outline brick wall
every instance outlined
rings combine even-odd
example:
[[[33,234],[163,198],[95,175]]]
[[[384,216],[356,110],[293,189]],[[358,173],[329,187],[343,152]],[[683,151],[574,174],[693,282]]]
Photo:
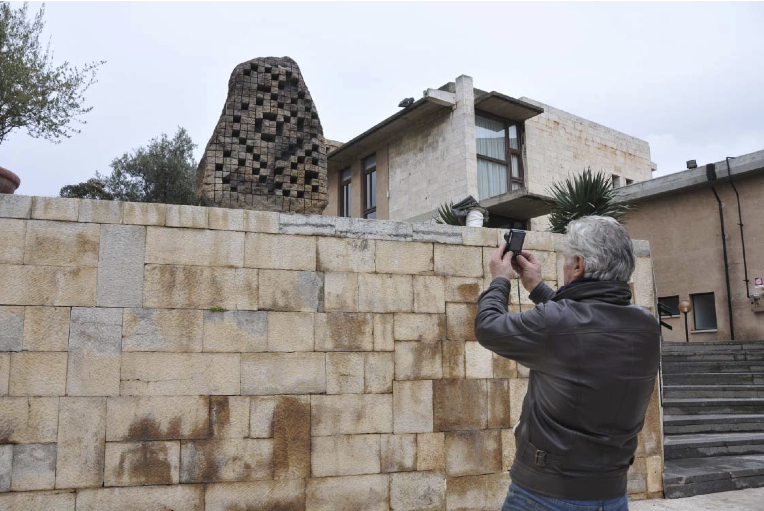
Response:
[[[0,508],[7,510],[204,510],[498,510],[504,497],[515,447],[511,429],[520,413],[529,371],[487,351],[474,340],[472,325],[478,293],[488,284],[487,263],[501,233],[493,230],[224,209],[0,195],[0,493]],[[661,494],[661,440],[658,401],[654,395],[628,486],[634,499]],[[545,279],[554,286],[562,272],[554,235],[531,232],[525,241],[543,263]],[[635,281],[637,303],[653,306],[653,280],[649,255],[642,246]],[[513,295],[511,310],[531,305],[525,292],[519,304]]]

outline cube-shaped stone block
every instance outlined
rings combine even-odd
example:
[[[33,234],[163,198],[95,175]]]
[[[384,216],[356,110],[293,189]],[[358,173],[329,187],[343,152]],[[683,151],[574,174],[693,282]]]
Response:
[[[510,389],[510,380],[502,379],[491,379],[486,382],[489,404],[487,427],[490,428],[508,428],[515,425],[511,422]]]
[[[25,314],[24,307],[18,306],[0,306],[0,351],[9,351],[18,352],[22,350],[23,344],[23,335]]]
[[[441,432],[436,433],[421,433],[417,435],[417,465],[416,470],[421,471],[435,470],[438,471],[445,469],[445,434]]]
[[[410,472],[391,474],[390,489],[390,511],[402,511],[416,509],[422,511],[441,511],[445,509],[446,503],[446,480],[442,475],[436,472]]]
[[[96,224],[84,224],[68,222],[57,222],[32,220],[28,222],[24,250],[24,263],[28,265],[78,266],[97,267],[98,263],[100,226]]]
[[[86,267],[41,266],[25,265],[2,265],[1,269],[4,280],[4,285],[0,287],[0,303],[14,305],[84,306],[93,306],[95,302],[97,268]]]
[[[356,434],[393,433],[393,396],[389,394],[371,394],[363,395],[347,394],[345,395],[317,395],[311,397],[311,435],[316,436],[322,436]]]
[[[412,276],[408,275],[378,274],[359,274],[358,278],[359,292],[359,311],[370,312],[409,312],[413,306],[413,289]]]
[[[230,511],[234,509],[283,510],[305,511],[305,480],[284,480],[282,481],[264,481],[208,484],[204,493],[204,511]]]
[[[497,229],[493,229],[481,227],[465,227],[461,229],[462,233],[462,244],[470,246],[480,246],[497,247]]]
[[[166,218],[166,204],[140,203],[125,202],[123,205],[123,223],[128,224],[164,226]]]
[[[326,272],[324,279],[325,288],[324,303],[324,310],[328,312],[340,311],[341,312],[356,312],[358,309],[358,274],[352,273]]]
[[[439,341],[445,338],[446,323],[444,314],[421,314],[399,313],[394,315],[394,338],[398,341],[410,340],[433,341]]]
[[[375,241],[366,239],[351,239],[319,237],[317,241],[317,271],[365,273],[375,271]]]
[[[180,441],[155,441],[153,442],[107,442],[105,448],[105,463],[104,486],[129,486],[178,484],[179,480],[180,448]]]
[[[141,307],[143,302],[143,288],[146,236],[146,228],[142,226],[128,225],[101,225],[98,271],[97,294],[97,305],[104,307]]]
[[[276,396],[251,396],[250,401],[250,438],[273,438],[273,427],[274,413],[278,397]]]
[[[32,197],[28,196],[9,194],[2,194],[0,197],[0,217],[7,218],[18,218],[27,219],[31,217],[32,205]]]
[[[117,201],[102,200],[82,199],[79,205],[78,222],[105,224],[120,224],[122,221],[122,208],[123,202]]]
[[[461,379],[465,378],[465,341],[460,341],[443,340],[442,345],[443,373],[443,378],[457,378]]]
[[[489,402],[487,384],[486,380],[437,380],[433,382],[433,413],[435,431],[448,431],[477,430],[487,427]]]
[[[11,354],[11,361],[9,387],[9,395],[14,396],[62,396],[66,394],[67,352],[22,352]]]
[[[280,233],[280,213],[268,211],[244,210],[244,230],[250,232]]]
[[[474,431],[462,431],[446,432],[445,437],[446,461],[446,471],[449,476],[458,476],[494,473],[501,471],[501,451],[500,432],[496,430],[484,430]]]
[[[71,222],[76,222],[78,217],[79,200],[66,198],[42,197],[32,197],[32,207],[31,216],[33,219],[48,220],[59,220]]]
[[[0,442],[21,443],[47,443],[56,442],[57,437],[58,425],[59,397],[0,397]]]
[[[399,435],[381,435],[381,471],[385,473],[390,472],[402,472],[415,471],[417,466],[417,435],[413,434],[403,434]]]
[[[324,314],[316,314],[315,319],[315,350],[320,351],[372,351],[374,347],[374,324],[372,314],[364,313],[346,313],[332,312]]]
[[[453,277],[446,277],[445,282],[445,301],[449,302],[466,303],[477,303],[478,298],[483,289],[483,280],[479,278]]]
[[[208,208],[208,224],[210,229],[219,230],[240,231],[244,231],[244,210],[239,209],[219,208]]]
[[[394,314],[375,314],[373,318],[374,351],[394,351]]]
[[[254,268],[271,269],[316,271],[316,238],[309,236],[295,236],[279,234],[247,233],[245,247],[245,266]]]
[[[391,241],[376,241],[376,269],[377,273],[407,274],[432,274],[433,268],[433,244],[429,243],[422,243]]]
[[[199,310],[169,309],[125,309],[123,314],[122,333],[122,351],[198,352],[202,352],[203,340],[203,311]]]
[[[240,354],[214,353],[153,353],[131,352],[122,354],[122,364],[120,390],[120,395],[238,395],[240,391]]]
[[[427,313],[444,314],[446,301],[445,294],[445,278],[438,276],[425,276],[417,275],[413,277],[414,299],[414,312],[419,313]]]
[[[120,441],[195,439],[206,438],[210,433],[209,417],[210,407],[208,396],[123,396],[107,398],[107,419],[106,440],[110,442]]]
[[[313,476],[318,477],[372,474],[380,472],[380,435],[340,435],[336,436],[317,437],[313,439],[311,459]]]
[[[0,264],[24,264],[24,240],[26,232],[27,220],[0,218],[0,246],[4,247],[2,252],[0,252]]]
[[[241,354],[241,394],[246,395],[310,394],[318,394],[326,392],[326,378],[325,355],[321,353],[264,353],[262,354]]]
[[[148,227],[146,237],[146,263],[199,266],[241,267],[244,263],[244,233],[240,232],[174,228]]]
[[[465,370],[466,378],[473,378],[477,379],[484,378],[493,378],[493,353],[479,344],[478,342],[472,341],[465,342]]]
[[[509,474],[500,473],[460,477],[450,477],[447,481],[447,495],[448,509],[463,511],[478,511],[490,509],[500,510],[506,498],[509,485],[511,480]]]
[[[235,310],[257,310],[258,294],[258,270],[245,268],[230,268],[191,266],[159,265],[148,264],[145,268],[143,290],[143,306],[149,308],[189,308],[206,309],[217,307]],[[220,293],[223,288],[226,293]]]
[[[23,339],[23,350],[28,351],[67,351],[69,335],[70,307],[25,307]]]
[[[433,431],[433,381],[428,380],[420,381],[395,381],[393,385],[394,429],[395,434],[408,433],[421,433]]]
[[[246,396],[210,396],[210,432],[213,438],[249,438],[250,414],[250,398]]]
[[[11,491],[24,491],[53,489],[55,482],[56,454],[56,444],[21,444],[13,446],[13,467]]]
[[[67,383],[67,394],[75,396],[114,396],[119,394],[122,332],[122,310],[113,308],[74,308],[71,313]]]
[[[182,205],[168,204],[166,207],[166,216],[165,225],[169,227],[179,227],[199,229],[206,229],[208,226],[208,208],[200,206]]]
[[[627,493],[629,494],[642,493],[647,492],[647,474],[646,459],[642,457],[637,457],[629,468],[627,476]]]
[[[81,488],[103,485],[106,423],[106,398],[96,397],[65,397],[60,399],[60,409],[57,448],[56,473],[56,488]]]
[[[267,323],[268,313],[261,311],[228,311],[222,312],[204,311],[203,319],[204,323],[203,332],[204,339],[203,346],[203,351],[208,352],[262,352],[268,349]]]
[[[493,373],[495,378],[503,378],[512,379],[517,377],[518,364],[513,359],[506,358],[494,353],[493,356]]]
[[[436,244],[434,249],[435,273],[439,275],[462,277],[483,277],[482,249],[478,247],[473,247],[453,245],[446,245]]]
[[[276,400],[273,416],[273,479],[296,479],[300,480],[309,477],[311,469],[311,423],[311,404],[309,396],[278,396]]]
[[[443,363],[442,361],[441,342],[405,341],[400,341],[395,343],[395,378],[397,381],[410,380],[424,380],[441,379]]]
[[[181,483],[223,482],[264,480],[272,478],[273,464],[273,440],[267,439],[217,439],[213,440],[184,441],[181,446],[181,455],[180,478]]]
[[[364,392],[369,394],[374,393],[391,393],[394,374],[394,358],[392,353],[365,353],[364,362]]]
[[[268,351],[273,352],[283,352],[312,351],[314,348],[314,314],[310,313],[294,312],[269,312],[267,324]]]
[[[446,305],[447,325],[447,338],[451,340],[476,340],[474,329],[475,317],[477,313],[477,305],[469,303],[449,303]]]
[[[0,493],[0,509],[7,511],[23,511],[34,510],[57,511],[74,511],[75,507],[75,493],[70,491],[62,491],[54,492],[22,492]]]
[[[389,480],[387,475],[379,474],[375,475],[366,475],[307,479],[305,509],[313,511],[354,511],[362,509],[366,511],[389,511]]]
[[[364,353],[340,352],[338,353],[326,353],[326,360],[327,394],[364,394]]]
[[[309,271],[260,270],[259,283],[260,294],[259,301],[259,309],[266,310],[301,312],[316,312],[323,296],[323,279],[321,274]]]
[[[145,486],[86,489],[77,492],[77,511],[95,511],[108,510],[112,511],[155,510],[169,510],[204,511],[204,485],[161,485],[157,486]]]

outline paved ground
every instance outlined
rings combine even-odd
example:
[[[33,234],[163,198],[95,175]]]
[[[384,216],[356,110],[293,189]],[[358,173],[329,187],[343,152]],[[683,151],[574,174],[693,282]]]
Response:
[[[660,499],[629,502],[629,511],[764,511],[764,488],[756,488],[703,495],[679,499]]]

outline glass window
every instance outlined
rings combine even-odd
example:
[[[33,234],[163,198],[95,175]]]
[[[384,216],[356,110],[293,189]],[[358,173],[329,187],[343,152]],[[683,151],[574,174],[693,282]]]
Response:
[[[515,149],[519,149],[519,143],[517,125],[509,125],[509,138],[510,148]]]
[[[501,160],[506,160],[506,132],[504,123],[478,116],[477,115],[476,120],[477,154]]]
[[[348,168],[340,172],[341,193],[340,195],[341,199],[340,208],[340,216],[347,217],[351,217],[352,205],[351,201],[352,199],[351,176],[352,175],[351,170],[352,169]]]
[[[364,179],[364,202],[364,218],[376,219],[377,191],[376,166],[376,155],[374,154],[363,159]]]
[[[477,114],[476,119],[476,146],[478,161],[478,186],[479,200],[506,193],[509,189],[516,190],[524,187],[520,132],[520,126],[504,119],[491,117],[486,114]]]
[[[479,197],[484,198],[491,197],[502,194],[507,192],[507,167],[506,165],[479,158],[477,163],[478,167],[478,179]]]
[[[715,298],[714,293],[690,294],[693,306],[693,313],[695,325],[695,330],[713,330],[717,329],[717,324],[715,306]]]
[[[662,313],[659,315],[668,317],[679,316],[680,312],[678,306],[679,308],[679,296],[677,295],[675,296],[659,297],[658,302],[663,305],[669,309],[670,313],[669,315],[663,314]]]

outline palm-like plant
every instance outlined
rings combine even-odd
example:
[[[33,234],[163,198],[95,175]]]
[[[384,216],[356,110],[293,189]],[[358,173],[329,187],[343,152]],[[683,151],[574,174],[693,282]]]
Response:
[[[452,210],[453,202],[451,202],[447,205],[443,203],[438,209],[438,217],[433,217],[435,223],[440,224],[444,224],[458,226],[464,225],[460,221],[459,217],[454,214]]]
[[[549,216],[550,232],[564,234],[568,223],[573,220],[586,216],[593,215],[608,216],[620,221],[632,209],[630,205],[619,201],[617,190],[612,187],[612,183],[604,173],[600,172],[593,174],[591,168],[587,168],[584,172],[572,178],[568,178],[564,181],[555,183],[549,191],[555,203],[555,208]]]

